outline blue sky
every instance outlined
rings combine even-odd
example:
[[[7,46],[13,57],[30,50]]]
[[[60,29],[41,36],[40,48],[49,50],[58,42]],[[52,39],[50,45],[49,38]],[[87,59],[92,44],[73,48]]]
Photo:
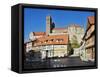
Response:
[[[84,26],[85,29],[86,27],[87,21],[87,17],[89,16],[93,16],[94,14],[94,12],[77,11],[64,10],[60,10],[46,9],[42,9],[28,8],[24,8],[24,40],[28,39],[30,31],[31,32],[45,32],[46,30],[46,16],[50,15],[52,18],[52,19],[55,23],[56,27],[66,27],[71,24],[79,24],[80,26]]]

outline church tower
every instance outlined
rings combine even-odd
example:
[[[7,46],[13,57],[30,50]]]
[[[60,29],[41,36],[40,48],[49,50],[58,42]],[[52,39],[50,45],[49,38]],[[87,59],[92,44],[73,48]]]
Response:
[[[51,27],[52,29],[52,20],[51,16],[46,16],[46,35],[48,35],[52,32]]]

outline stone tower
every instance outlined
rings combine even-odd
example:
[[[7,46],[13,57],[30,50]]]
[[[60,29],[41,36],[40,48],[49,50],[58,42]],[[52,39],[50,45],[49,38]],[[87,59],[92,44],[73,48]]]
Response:
[[[52,20],[51,16],[46,16],[46,35],[48,35],[52,32],[51,27],[52,29]]]

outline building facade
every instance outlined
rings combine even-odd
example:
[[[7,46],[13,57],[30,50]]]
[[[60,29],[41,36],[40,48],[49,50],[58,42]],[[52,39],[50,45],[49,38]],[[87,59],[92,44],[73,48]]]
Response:
[[[32,50],[33,46],[34,45],[32,41],[29,41],[25,43],[26,48],[25,46],[26,52],[30,52],[28,51]]]
[[[95,33],[94,35],[95,31],[94,33],[95,29],[95,22],[94,18],[95,20],[94,16],[90,16],[89,18],[88,16],[88,22],[87,27],[85,41],[86,39],[86,48],[87,58],[92,61],[94,61],[95,57]]]
[[[84,53],[88,61],[94,61],[95,59],[95,20],[94,16],[89,16],[87,19],[87,26],[85,34],[83,38],[83,41],[85,41],[85,53]]]
[[[78,42],[80,44],[84,35],[85,31],[83,27],[76,24],[72,24],[68,26],[68,30],[69,38],[70,42],[73,43],[74,37]]]
[[[68,36],[66,35],[50,35],[52,36],[48,36],[39,38],[35,41],[34,40],[34,45],[32,50],[36,51],[40,51],[42,54],[42,59],[46,58],[59,57],[64,57],[68,55],[67,52],[68,54],[67,46],[68,48]]]

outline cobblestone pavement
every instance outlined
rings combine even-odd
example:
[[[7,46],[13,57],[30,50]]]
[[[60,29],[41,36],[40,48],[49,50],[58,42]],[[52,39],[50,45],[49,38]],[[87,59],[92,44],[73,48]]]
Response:
[[[28,62],[24,64],[24,68],[28,69],[32,69],[43,68],[53,68],[64,67],[77,66],[90,66],[95,64],[92,62],[86,62],[80,61],[82,60],[78,57],[65,57],[67,58],[63,58],[49,59],[45,60],[47,61],[42,61],[32,62],[30,63]]]
[[[92,62],[86,62],[80,61],[82,60],[78,57],[70,57],[68,58],[55,59],[52,59],[50,62],[51,67],[63,67],[76,66],[85,66],[94,65],[94,63]]]

